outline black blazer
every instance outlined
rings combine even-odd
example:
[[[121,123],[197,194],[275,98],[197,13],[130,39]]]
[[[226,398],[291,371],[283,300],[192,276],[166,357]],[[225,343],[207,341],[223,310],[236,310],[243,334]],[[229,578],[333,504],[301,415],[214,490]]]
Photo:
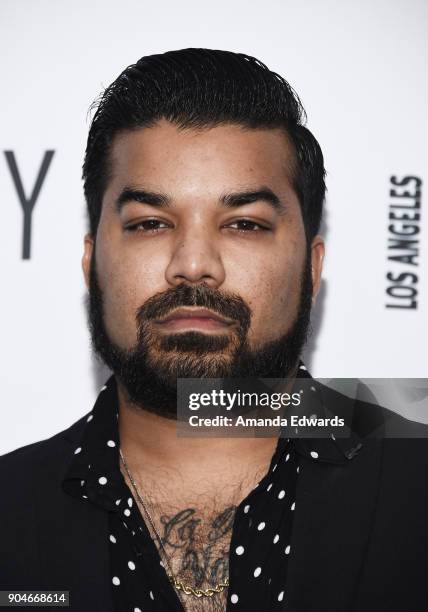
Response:
[[[296,498],[296,509],[291,544],[294,554],[288,561],[286,612],[421,612],[428,609],[428,441],[411,436],[427,434],[425,428],[388,412],[389,425],[406,432],[410,439],[382,439],[369,433],[361,434],[362,447],[354,458],[343,466],[312,461],[303,457]],[[113,612],[108,551],[107,514],[93,505],[84,504],[62,491],[60,484],[86,420],[85,416],[68,429],[48,439],[21,448],[0,457],[0,589],[69,590],[71,609],[80,612]],[[385,410],[370,405],[370,415],[375,414],[385,416]],[[367,407],[365,403],[354,412],[354,424]]]

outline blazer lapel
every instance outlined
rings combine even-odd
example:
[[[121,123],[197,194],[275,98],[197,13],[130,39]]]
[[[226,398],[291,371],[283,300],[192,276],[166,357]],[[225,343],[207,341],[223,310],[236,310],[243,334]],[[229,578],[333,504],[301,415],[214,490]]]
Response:
[[[381,438],[365,439],[363,445],[356,456],[341,466],[302,457],[296,497],[296,513],[291,542],[291,553],[288,566],[286,595],[285,600],[288,612],[343,612],[350,609],[354,592],[363,562],[374,514],[379,483],[382,445]]]
[[[40,588],[50,589],[70,590],[70,605],[80,612],[92,612],[97,609],[106,612],[113,612],[108,549],[108,514],[87,501],[74,498],[62,490],[61,485],[62,478],[69,463],[72,450],[73,433],[76,429],[76,424],[63,434],[64,460],[61,465],[52,465],[48,466],[44,484],[38,491],[36,503],[40,531],[38,536],[41,564],[41,574],[44,578],[45,584]]]

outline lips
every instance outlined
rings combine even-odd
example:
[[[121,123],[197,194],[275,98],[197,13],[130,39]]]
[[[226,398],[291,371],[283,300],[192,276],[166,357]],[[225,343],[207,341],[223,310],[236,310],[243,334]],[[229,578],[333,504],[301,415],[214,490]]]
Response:
[[[163,325],[177,321],[196,323],[206,321],[206,322],[210,321],[226,326],[233,324],[233,320],[223,317],[211,310],[198,307],[186,307],[184,308],[180,308],[175,310],[166,317],[165,318],[156,320],[156,323]]]

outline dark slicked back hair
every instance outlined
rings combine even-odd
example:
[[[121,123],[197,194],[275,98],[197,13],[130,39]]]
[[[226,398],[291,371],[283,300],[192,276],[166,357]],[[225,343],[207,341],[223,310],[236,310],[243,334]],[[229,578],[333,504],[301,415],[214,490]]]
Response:
[[[325,172],[322,152],[317,140],[305,126],[306,114],[298,96],[284,78],[268,69],[262,62],[253,57],[228,51],[190,48],[143,57],[134,64],[127,67],[93,104],[91,108],[96,110],[91,123],[83,167],[84,189],[88,212],[90,233],[95,237],[101,214],[102,201],[111,173],[110,151],[115,136],[120,132],[154,126],[162,117],[180,128],[205,128],[230,123],[252,128],[283,128],[294,148],[295,158],[292,164],[292,182],[301,207],[307,241],[311,241],[319,229],[325,195]]]

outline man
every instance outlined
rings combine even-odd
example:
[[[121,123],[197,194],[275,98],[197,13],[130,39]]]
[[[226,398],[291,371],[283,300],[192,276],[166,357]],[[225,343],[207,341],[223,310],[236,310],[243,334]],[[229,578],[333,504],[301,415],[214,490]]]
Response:
[[[101,97],[89,133],[83,175],[90,227],[84,241],[83,270],[89,292],[88,315],[93,348],[114,373],[100,392],[92,411],[64,432],[1,457],[1,550],[0,583],[1,589],[69,589],[71,608],[81,611],[238,610],[342,611],[417,610],[424,591],[427,495],[421,489],[427,462],[424,440],[383,440],[375,435],[385,414],[361,401],[356,408],[323,391],[320,409],[345,413],[352,430],[347,438],[222,437],[218,438],[178,437],[176,431],[177,378],[288,377],[299,387],[312,379],[299,358],[307,336],[311,307],[320,288],[324,246],[319,230],[325,191],[323,157],[317,141],[303,124],[304,110],[288,83],[253,57],[222,51],[188,49],[145,57],[126,69]]]

